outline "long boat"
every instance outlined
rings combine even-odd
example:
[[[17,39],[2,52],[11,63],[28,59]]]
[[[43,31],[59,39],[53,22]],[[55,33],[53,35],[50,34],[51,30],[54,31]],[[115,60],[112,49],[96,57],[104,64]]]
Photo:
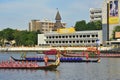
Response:
[[[44,59],[42,58],[33,58],[35,57],[31,58],[33,57],[30,58],[26,57],[28,58],[18,59],[17,59],[12,56],[11,55],[11,59],[13,59],[15,61],[35,61],[40,62],[44,62]],[[48,62],[55,62],[57,60],[53,59],[48,59]]]
[[[4,62],[0,63],[0,69],[37,69],[50,70],[54,70],[59,66],[60,62],[59,58],[58,58],[55,63],[52,63],[45,66],[40,66],[37,64],[31,65],[29,64],[34,64],[32,62],[28,63],[25,63],[24,66],[22,62],[18,63],[19,62],[14,63],[16,62],[13,63],[12,61],[6,62]]]
[[[120,54],[114,53],[102,53],[99,55],[91,55],[88,57],[93,58],[100,58],[98,57],[103,58],[120,58]],[[65,53],[61,54],[65,57],[85,57],[87,56],[81,53],[80,54],[78,53],[70,53],[64,54]]]
[[[60,60],[60,62],[68,62],[66,63],[71,62],[76,62],[74,63],[83,62],[93,62],[96,63],[101,61],[98,59],[94,60],[96,59],[88,60],[86,60],[79,57],[61,57]],[[15,58],[11,56],[11,58],[15,61],[31,61],[44,62],[44,60],[42,58],[41,60],[37,58],[38,59],[32,59],[34,60],[30,59],[25,60],[27,59],[15,59]],[[48,58],[48,62],[54,62],[55,60],[54,59],[50,59],[50,61]]]

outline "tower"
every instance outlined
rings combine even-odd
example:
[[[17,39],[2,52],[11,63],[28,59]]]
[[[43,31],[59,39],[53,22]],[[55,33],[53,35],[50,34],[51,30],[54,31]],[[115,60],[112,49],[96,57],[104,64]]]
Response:
[[[53,28],[53,31],[55,31],[60,28],[64,28],[64,27],[61,22],[61,17],[59,12],[58,10],[55,18],[56,21]]]

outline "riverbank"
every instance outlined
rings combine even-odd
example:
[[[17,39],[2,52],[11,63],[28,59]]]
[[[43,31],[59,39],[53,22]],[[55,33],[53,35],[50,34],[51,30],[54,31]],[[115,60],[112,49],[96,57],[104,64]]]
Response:
[[[48,50],[53,49],[59,50],[63,51],[61,50],[74,51],[81,51],[86,50],[89,48],[87,47],[0,47],[0,51],[4,51],[5,52],[9,51],[10,52],[15,52],[13,51],[17,52],[22,51],[20,52],[25,51],[29,51],[36,52]],[[99,47],[98,50],[103,51],[108,51],[114,48],[111,47]]]

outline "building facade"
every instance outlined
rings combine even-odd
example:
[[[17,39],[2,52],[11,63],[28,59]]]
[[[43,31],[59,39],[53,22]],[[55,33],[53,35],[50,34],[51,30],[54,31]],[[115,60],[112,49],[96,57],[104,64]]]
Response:
[[[100,30],[96,30],[98,31],[78,31],[80,32],[76,31],[78,32],[66,33],[59,33],[55,32],[43,34],[38,34],[38,44],[39,46],[43,45],[58,46],[70,46],[68,47],[73,46],[96,46],[97,44],[98,39],[100,43],[98,44],[101,44],[102,40],[102,31]]]
[[[120,25],[120,0],[104,0],[102,7],[102,30],[103,34],[102,32],[103,36],[103,43],[110,40],[113,36],[112,36],[114,28],[118,25]]]
[[[47,19],[41,20],[42,21],[38,20],[31,20],[29,23],[29,31],[35,31],[43,33],[48,33],[53,31],[57,31],[57,29],[64,28],[66,27],[66,23],[62,23],[61,21],[61,17],[59,12],[58,10],[55,18],[56,22],[53,22]]]
[[[102,18],[102,9],[100,8],[90,8],[90,21],[95,21],[100,20],[101,22]]]
[[[45,20],[31,20],[29,23],[29,31],[37,31],[43,33],[47,33],[52,32],[53,28],[54,28],[55,22],[53,22],[47,19],[43,19]],[[62,23],[63,26],[66,26],[66,23]]]

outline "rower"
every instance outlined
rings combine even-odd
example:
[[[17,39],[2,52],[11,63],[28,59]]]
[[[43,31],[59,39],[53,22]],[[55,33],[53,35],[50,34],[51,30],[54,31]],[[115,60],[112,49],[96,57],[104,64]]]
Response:
[[[86,52],[86,60],[88,60],[89,56],[88,52],[87,54]]]
[[[44,58],[45,66],[47,66],[48,62],[48,56],[46,54]]]

